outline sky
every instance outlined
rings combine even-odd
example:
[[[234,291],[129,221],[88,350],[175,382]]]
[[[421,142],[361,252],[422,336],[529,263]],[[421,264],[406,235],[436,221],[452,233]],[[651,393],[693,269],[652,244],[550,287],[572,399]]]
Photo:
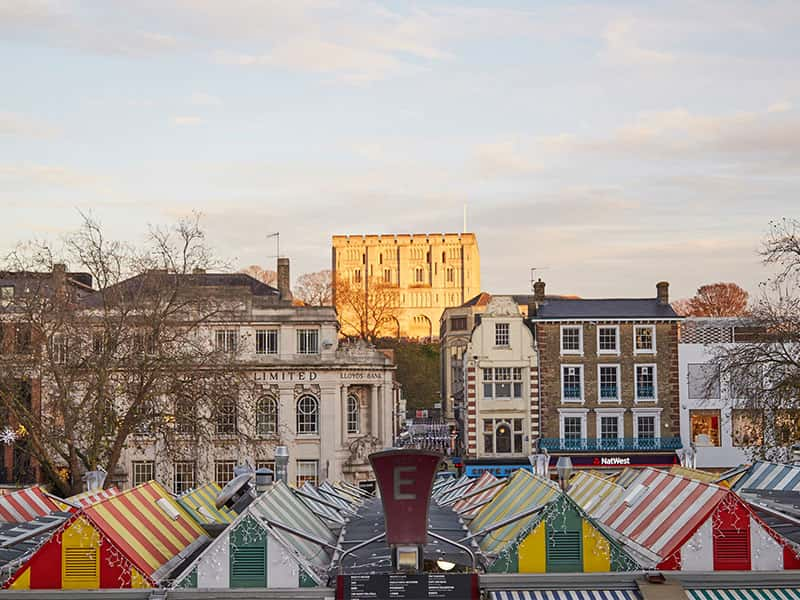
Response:
[[[82,210],[100,221],[110,237],[141,242],[149,225],[163,225],[199,210],[209,243],[230,266],[274,265],[275,243],[267,234],[280,231],[281,254],[291,257],[293,276],[329,267],[333,234],[461,232],[465,205],[468,229],[478,235],[484,289],[493,293],[527,293],[533,267],[549,291],[591,297],[654,296],[656,281],[670,280],[672,298],[689,296],[703,283],[734,280],[753,293],[767,274],[756,253],[772,219],[800,216],[800,8],[797,1],[536,2],[532,1],[390,2],[322,0],[139,0],[135,2],[0,0],[0,254],[31,238],[56,239],[79,226]]]

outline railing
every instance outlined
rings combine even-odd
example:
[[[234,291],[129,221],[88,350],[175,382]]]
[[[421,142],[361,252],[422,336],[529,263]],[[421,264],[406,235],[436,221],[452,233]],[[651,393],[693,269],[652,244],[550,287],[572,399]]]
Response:
[[[616,438],[608,439],[586,438],[540,438],[539,447],[551,451],[593,452],[600,451],[659,451],[676,450],[682,447],[681,439],[676,437],[670,438]]]

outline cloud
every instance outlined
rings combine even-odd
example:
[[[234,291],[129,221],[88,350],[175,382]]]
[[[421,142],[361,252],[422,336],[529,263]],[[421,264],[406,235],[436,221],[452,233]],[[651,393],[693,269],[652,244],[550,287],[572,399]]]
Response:
[[[541,170],[542,166],[529,158],[522,152],[518,141],[501,141],[497,142],[479,144],[474,150],[474,161],[478,172],[487,177],[502,177],[529,174]]]
[[[221,99],[216,96],[207,93],[201,92],[195,92],[190,95],[189,100],[190,104],[198,106],[220,106],[222,103]]]
[[[58,129],[44,122],[38,121],[24,115],[6,112],[0,112],[0,136],[13,136],[39,138],[51,138],[56,136],[60,133]]]
[[[70,167],[25,163],[17,164],[0,164],[0,186],[5,187],[19,186],[23,188],[40,186],[70,188],[104,187],[109,183],[107,178],[79,171]]]
[[[606,44],[605,48],[600,56],[613,63],[619,63],[624,65],[645,66],[655,66],[673,63],[675,59],[674,54],[645,48],[640,45],[635,27],[637,23],[632,19],[624,19],[615,21],[608,25],[603,36]]]
[[[201,117],[186,115],[184,116],[176,116],[172,117],[172,124],[179,126],[192,126],[200,124],[202,121]]]
[[[767,112],[773,113],[780,112],[785,112],[790,110],[794,107],[791,102],[787,100],[783,100],[772,104],[768,107]]]

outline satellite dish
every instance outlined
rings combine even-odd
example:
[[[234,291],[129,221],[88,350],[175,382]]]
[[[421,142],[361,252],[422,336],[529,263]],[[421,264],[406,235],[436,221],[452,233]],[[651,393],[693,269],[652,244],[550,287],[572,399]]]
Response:
[[[238,475],[228,482],[217,497],[215,503],[216,508],[219,509],[225,506],[231,507],[244,495],[249,493],[250,486],[249,482],[253,475],[252,473],[243,473]]]

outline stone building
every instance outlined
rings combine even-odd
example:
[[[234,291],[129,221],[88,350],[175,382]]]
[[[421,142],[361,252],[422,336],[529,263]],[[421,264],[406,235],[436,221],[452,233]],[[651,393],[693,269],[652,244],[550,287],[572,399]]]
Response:
[[[476,236],[472,233],[439,233],[433,234],[361,235],[338,235],[332,237],[332,270],[334,282],[344,277],[352,286],[364,286],[365,294],[371,282],[390,284],[397,287],[399,306],[392,324],[383,335],[424,339],[436,337],[438,324],[443,310],[447,307],[459,305],[480,292],[480,260]],[[343,334],[348,335],[358,333],[343,327]],[[347,310],[338,303],[340,311]],[[343,315],[343,323],[350,320]]]
[[[669,305],[668,282],[658,283],[656,298],[614,299],[545,299],[545,282],[535,283],[534,301],[528,315],[536,330],[541,392],[541,437],[538,445],[553,454],[571,455],[575,466],[670,465],[676,461],[675,450],[681,447],[678,366],[678,336],[680,319]]]
[[[463,357],[466,376],[466,409],[464,416],[463,444],[466,460],[489,459],[495,461],[524,460],[531,452],[530,442],[539,436],[539,414],[537,360],[534,342],[533,329],[520,313],[517,303],[512,296],[493,296],[478,322],[473,328]]]
[[[289,289],[288,259],[279,259],[278,290],[242,274],[196,274],[196,285],[206,287],[206,293],[220,292],[237,297],[239,309],[218,322],[210,321],[205,328],[210,343],[217,345],[219,351],[233,353],[232,364],[254,383],[255,401],[238,405],[228,416],[228,422],[217,424],[217,434],[207,447],[193,448],[191,453],[177,459],[164,452],[163,443],[142,434],[128,445],[121,463],[126,470],[126,484],[133,485],[154,477],[170,484],[176,493],[209,479],[223,485],[232,478],[234,466],[246,461],[256,468],[263,466],[274,468],[274,448],[285,444],[289,451],[288,481],[292,484],[317,483],[325,479],[357,482],[373,480],[368,453],[393,445],[395,422],[394,415],[398,394],[392,357],[364,343],[341,344],[338,339],[338,322],[333,307],[294,306]],[[237,437],[234,432],[242,430],[245,436]]]

